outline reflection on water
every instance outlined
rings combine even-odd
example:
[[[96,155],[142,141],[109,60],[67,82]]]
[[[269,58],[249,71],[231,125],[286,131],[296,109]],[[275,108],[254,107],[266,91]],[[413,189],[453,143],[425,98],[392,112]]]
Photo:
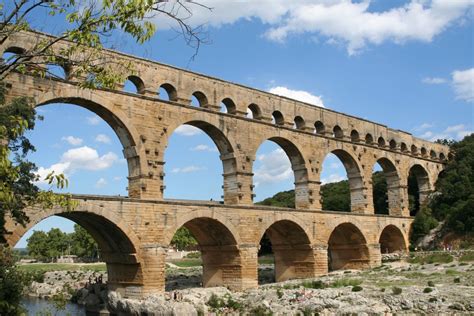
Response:
[[[86,315],[85,310],[82,306],[76,305],[78,304],[67,303],[66,310],[58,311],[50,301],[42,299],[32,298],[24,298],[21,302],[23,307],[27,310],[27,315],[55,315],[59,316],[62,315],[81,316]]]

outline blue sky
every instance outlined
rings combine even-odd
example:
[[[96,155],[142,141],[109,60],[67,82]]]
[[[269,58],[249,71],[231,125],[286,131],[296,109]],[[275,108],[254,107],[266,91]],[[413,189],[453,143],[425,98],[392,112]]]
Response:
[[[209,11],[200,7],[193,7],[194,16],[187,20],[193,25],[203,24],[210,43],[202,46],[193,61],[194,48],[188,46],[169,29],[168,21],[159,16],[154,18],[160,30],[151,41],[139,47],[123,35],[111,40],[109,45],[133,54],[260,89],[290,96],[410,132],[425,139],[448,138],[459,139],[474,130],[474,42],[473,1],[456,0],[370,1],[321,0],[307,1],[227,1],[207,0],[201,2],[215,9]],[[38,111],[45,118],[30,135],[38,150],[31,158],[43,174],[52,169],[65,172],[70,181],[69,192],[125,195],[127,168],[118,139],[111,128],[93,113],[75,106],[58,104],[41,107]],[[210,200],[221,200],[222,168],[215,145],[204,133],[183,127],[172,135],[165,156],[165,197]],[[254,167],[257,201],[281,191],[294,188],[288,159],[277,145],[267,142],[260,147]],[[345,170],[336,157],[328,157],[323,166],[323,181],[328,182],[345,179]],[[33,228],[47,230],[55,226],[71,232],[72,224],[60,218],[52,217]],[[37,16],[36,22],[44,31],[55,32],[65,25],[42,24],[43,16]],[[18,246],[26,246],[24,237]]]

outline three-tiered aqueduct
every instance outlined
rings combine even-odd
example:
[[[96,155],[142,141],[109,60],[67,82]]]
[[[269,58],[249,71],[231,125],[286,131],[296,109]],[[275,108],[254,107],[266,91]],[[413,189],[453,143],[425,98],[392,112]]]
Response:
[[[410,171],[416,175],[422,203],[433,189],[436,179],[449,155],[447,147],[415,138],[411,134],[369,121],[185,70],[112,51],[104,51],[117,62],[131,62],[137,72],[128,78],[137,86],[137,94],[115,90],[79,88],[78,79],[67,77],[63,80],[13,73],[6,79],[11,87],[8,97],[27,96],[34,98],[36,106],[59,102],[75,104],[95,112],[113,128],[123,145],[123,153],[128,162],[128,197],[81,195],[73,196],[80,204],[73,212],[56,209],[28,209],[30,221],[26,227],[7,221],[7,242],[13,246],[30,227],[53,214],[73,220],[88,230],[98,243],[109,274],[109,287],[121,291],[124,296],[132,297],[165,290],[165,254],[177,229],[185,225],[198,240],[203,260],[203,286],[223,285],[236,290],[257,287],[257,254],[260,240],[266,231],[273,245],[277,281],[293,278],[306,278],[326,274],[331,269],[375,267],[381,264],[381,252],[407,250],[409,232],[412,221],[408,208],[407,181]],[[181,124],[189,124],[202,130],[216,143],[223,166],[223,203],[163,199],[164,155],[169,136]],[[252,167],[258,147],[268,139],[280,145],[290,159],[295,179],[296,210],[253,205]],[[330,153],[335,154],[343,163],[348,175],[351,199],[351,213],[322,210],[320,200],[320,179],[323,159]],[[389,215],[374,215],[372,192],[372,172],[375,163],[381,164],[388,185]],[[0,46],[2,51],[16,53],[26,50],[46,34],[19,33]],[[160,100],[157,94],[161,86],[167,91],[170,101]],[[200,107],[190,106],[192,94],[199,100]],[[226,105],[227,113],[219,112],[221,101]],[[253,118],[247,118],[247,109],[251,110]]]

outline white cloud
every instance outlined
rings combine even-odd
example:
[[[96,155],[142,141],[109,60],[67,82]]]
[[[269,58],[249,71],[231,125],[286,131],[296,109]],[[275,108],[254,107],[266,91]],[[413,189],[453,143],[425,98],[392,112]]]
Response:
[[[435,85],[446,83],[446,79],[438,77],[426,77],[422,79],[422,83],[428,84]]]
[[[101,156],[98,153],[95,149],[85,146],[81,147],[68,150],[64,153],[58,163],[54,164],[47,168],[43,167],[40,167],[37,172],[40,178],[40,182],[43,182],[46,175],[53,171],[57,174],[63,173],[67,176],[79,170],[85,170],[94,171],[103,170],[109,168],[118,161],[118,156],[112,152],[107,153]]]
[[[188,166],[180,168],[173,168],[171,171],[171,173],[191,173],[203,170],[205,170],[205,168],[204,167],[200,167],[192,165],[190,166]]]
[[[322,107],[324,107],[324,105],[321,96],[317,96],[310,93],[306,91],[300,90],[292,90],[282,86],[278,86],[269,89],[269,92],[275,94],[308,103]]]
[[[257,160],[260,162],[260,166],[255,169],[254,176],[254,181],[256,186],[266,183],[273,183],[280,182],[293,179],[294,177],[290,162],[285,152],[280,148],[279,148],[267,154],[262,154],[257,156]]]
[[[73,146],[78,146],[82,144],[83,140],[84,139],[74,137],[72,136],[66,136],[61,138],[62,140],[67,142],[68,143]]]
[[[99,125],[101,121],[101,118],[97,116],[91,116],[86,118],[87,122],[87,124],[92,125]]]
[[[434,126],[433,124],[428,123],[424,123],[419,126],[416,127],[412,130],[417,131],[421,131],[426,130]]]
[[[463,100],[467,102],[474,102],[474,67],[466,70],[457,70],[452,73],[452,82],[457,99]]]
[[[419,137],[430,141],[434,141],[438,139],[449,139],[460,140],[466,136],[474,132],[473,130],[463,124],[459,124],[457,125],[449,126],[441,132],[434,132],[430,130],[423,133]]]
[[[198,3],[213,9],[209,10],[200,5],[187,5],[192,11],[191,15],[184,10],[178,11],[178,17],[185,18],[187,22],[194,26],[205,25],[213,27],[219,27],[225,24],[232,24],[239,20],[249,20],[258,19],[268,28],[264,35],[269,40],[282,42],[292,35],[308,33],[319,42],[319,38],[324,38],[332,42],[346,44],[349,55],[363,50],[368,44],[378,45],[388,41],[399,44],[409,41],[429,42],[434,38],[456,22],[468,17],[468,11],[473,5],[472,0],[412,0],[407,4],[380,12],[370,11],[370,0],[354,2],[347,0],[300,0],[296,1],[276,0],[241,1],[202,0]],[[176,22],[163,16],[158,16],[156,22],[161,29],[172,28]],[[160,5],[170,8],[175,4],[171,1]]]
[[[214,152],[218,152],[218,149],[214,146],[212,147],[204,144],[200,144],[198,145],[189,149],[192,151],[201,151]]]
[[[321,179],[322,184],[332,183],[337,182],[339,182],[343,180],[347,180],[347,178],[348,177],[337,174],[331,174],[331,175],[325,178]]]
[[[96,182],[95,187],[98,188],[102,188],[104,187],[109,183],[105,180],[107,179],[101,178]]]
[[[183,125],[182,125],[177,128],[176,128],[174,132],[180,135],[185,136],[193,136],[202,133],[202,132],[200,129],[190,125],[185,125],[187,124]]]
[[[95,141],[100,143],[109,144],[111,143],[111,140],[107,135],[103,134],[98,134],[95,139]]]

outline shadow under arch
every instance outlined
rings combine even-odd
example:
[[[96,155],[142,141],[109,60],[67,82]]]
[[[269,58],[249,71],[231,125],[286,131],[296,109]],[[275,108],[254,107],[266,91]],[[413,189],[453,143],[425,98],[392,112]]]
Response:
[[[382,231],[379,240],[380,245],[382,254],[398,252],[407,252],[408,247],[403,234],[397,226],[390,224],[385,227]]]
[[[26,232],[41,221],[52,216],[59,216],[71,220],[85,229],[94,239],[97,243],[100,251],[101,259],[107,264],[108,282],[107,284],[109,289],[114,290],[131,286],[139,286],[143,284],[143,277],[139,244],[139,240],[135,234],[128,225],[110,211],[102,210],[99,212],[89,211],[87,206],[79,206],[78,210],[70,211],[66,211],[58,207],[47,210],[36,208],[31,208],[29,214],[30,220],[25,227],[18,224],[9,223],[14,227],[7,241],[10,246],[14,246]]]
[[[415,164],[410,167],[408,171],[407,178],[408,194],[413,196],[413,201],[410,201],[409,207],[411,216],[415,216],[418,211],[419,211],[420,207],[426,203],[429,195],[432,191],[429,175],[425,168],[419,164]]]
[[[201,253],[203,269],[202,282],[203,287],[225,286],[232,289],[237,289],[241,288],[243,270],[242,269],[241,256],[238,244],[238,237],[223,223],[215,218],[204,216],[200,216],[188,220],[171,231],[174,234],[180,227],[184,227],[188,229],[198,242],[198,246]],[[168,235],[166,243],[168,246],[172,239]]]
[[[268,140],[277,144],[285,153],[290,161],[292,170],[294,175],[295,195],[295,208],[307,208],[310,204],[308,193],[308,182],[309,178],[304,156],[295,144],[291,141],[285,138],[278,136],[274,137],[270,137],[264,140],[260,144],[255,150],[254,156],[256,156],[258,150],[263,143]]]
[[[366,239],[358,227],[351,223],[343,223],[334,228],[328,240],[328,265],[329,271],[344,269],[361,269],[369,267],[369,253]]]
[[[265,236],[270,240],[275,262],[275,281],[279,282],[291,279],[313,277],[316,266],[315,258],[313,252],[311,240],[307,233],[300,224],[288,219],[282,219],[270,224],[260,236],[260,241]]]
[[[388,200],[388,214],[391,215],[398,216],[402,215],[402,201],[401,182],[400,178],[399,173],[394,163],[390,159],[383,157],[377,160],[375,164],[379,164],[382,169],[383,174],[385,178],[387,189],[386,191]],[[373,187],[374,189],[374,183],[372,183]],[[375,211],[377,215],[377,210],[375,210]],[[375,200],[375,193],[374,198]]]
[[[229,139],[224,133],[223,131],[211,123],[200,120],[189,120],[178,124],[172,128],[170,135],[180,126],[185,125],[189,125],[197,128],[204,132],[208,136],[209,136],[216,146],[219,152],[223,170],[223,183],[224,203],[236,203],[241,198],[239,195],[238,188],[236,185],[237,181],[237,160],[234,151],[234,146]],[[166,147],[169,143],[169,136],[166,140]]]
[[[350,194],[350,206],[351,212],[364,212],[366,205],[366,197],[365,197],[363,180],[360,168],[355,158],[348,152],[344,150],[340,149],[336,149],[329,152],[335,155],[342,163],[346,171],[347,176],[349,184]],[[325,158],[321,161],[321,166],[327,156],[327,154]],[[332,210],[335,211],[341,211],[339,210]]]

